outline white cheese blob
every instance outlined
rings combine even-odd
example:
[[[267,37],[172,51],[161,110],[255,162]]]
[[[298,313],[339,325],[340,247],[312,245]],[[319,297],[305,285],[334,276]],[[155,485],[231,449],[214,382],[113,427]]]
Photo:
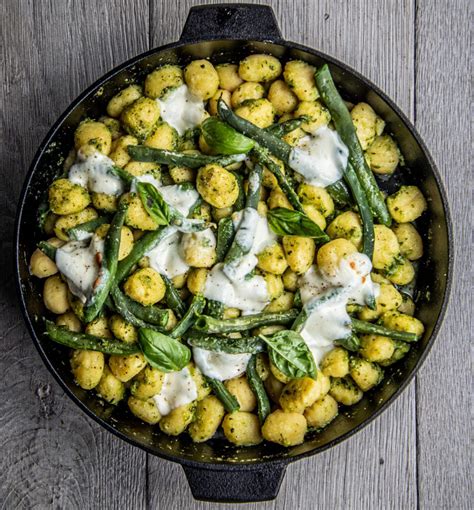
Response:
[[[167,227],[168,234],[159,242],[157,246],[145,254],[148,258],[150,267],[159,273],[170,278],[184,274],[189,270],[189,266],[184,260],[181,254],[180,244],[182,234],[174,227]]]
[[[194,188],[177,185],[172,185],[162,186],[160,182],[151,174],[143,174],[145,175],[135,177],[132,182],[130,189],[130,191],[136,193],[137,191],[137,183],[142,182],[152,184],[159,192],[167,204],[173,207],[184,216],[187,217],[191,209],[199,198],[199,193]]]
[[[197,399],[197,387],[189,369],[186,367],[180,371],[170,372],[165,374],[162,387],[159,394],[153,397],[156,406],[161,416],[166,416],[174,409],[192,402]]]
[[[251,354],[231,354],[227,353],[210,351],[197,347],[193,347],[193,357],[194,361],[202,373],[208,377],[223,381],[237,377],[245,373]]]
[[[347,303],[352,303],[364,305],[371,296],[377,296],[379,292],[379,285],[373,282],[370,277],[372,266],[370,259],[366,255],[359,253],[349,255],[342,260],[335,274],[329,275],[312,266],[299,280],[301,300],[310,314],[304,325],[301,334],[313,354],[316,364],[320,362],[326,353],[334,347],[334,341],[349,336],[351,332],[351,320],[346,310]]]
[[[160,106],[161,118],[170,125],[175,128],[179,135],[183,135],[187,129],[193,128],[199,125],[204,118],[205,114],[204,102],[199,98],[191,93],[186,85],[182,85],[168,93],[164,99],[156,99]]]
[[[71,293],[85,303],[90,296],[92,292],[94,284],[98,277],[100,266],[100,260],[103,255],[104,247],[104,240],[94,234],[90,242],[84,241],[72,241],[65,244],[57,249],[55,261],[59,271],[65,278]]]
[[[228,307],[237,308],[246,313],[259,313],[270,301],[266,283],[263,276],[257,275],[239,280],[230,279],[223,270],[223,264],[216,264],[207,275],[203,294],[205,298],[221,302]]]
[[[258,260],[256,255],[260,253],[266,247],[276,242],[277,238],[275,234],[270,230],[266,217],[261,216],[254,208],[246,208],[233,214],[232,219],[236,233],[235,240],[242,246],[250,250],[245,256],[240,259],[225,265],[223,268],[224,273],[232,280],[241,280],[256,267]]]
[[[302,175],[307,183],[315,186],[326,187],[342,178],[345,169],[347,165],[349,150],[342,141],[337,132],[325,126],[316,130],[312,136],[306,136],[300,139],[298,145],[291,150],[289,160],[289,166],[294,170]]]
[[[121,179],[114,174],[110,169],[115,163],[109,158],[98,151],[96,151],[87,156],[79,149],[77,156],[77,162],[72,165],[68,174],[68,178],[72,183],[80,185],[88,189],[92,192],[103,193],[116,196],[121,195],[124,191],[124,187]]]

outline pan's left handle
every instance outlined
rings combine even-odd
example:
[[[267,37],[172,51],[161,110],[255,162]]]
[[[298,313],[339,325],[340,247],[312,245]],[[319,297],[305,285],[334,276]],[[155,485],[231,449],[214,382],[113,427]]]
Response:
[[[206,5],[191,7],[179,41],[186,42],[200,42],[204,40],[234,39],[251,40],[261,40],[275,42],[281,40],[282,36],[272,8],[266,5],[242,4],[228,4]]]

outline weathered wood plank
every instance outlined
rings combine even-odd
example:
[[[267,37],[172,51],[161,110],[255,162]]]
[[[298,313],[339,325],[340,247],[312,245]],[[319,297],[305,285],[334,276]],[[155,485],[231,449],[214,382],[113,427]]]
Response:
[[[455,238],[456,277],[447,317],[438,340],[417,379],[418,462],[419,496],[420,508],[449,508],[456,509],[472,507],[472,463],[470,457],[470,417],[471,361],[469,356],[474,328],[472,317],[473,260],[472,249],[472,162],[471,154],[472,138],[471,117],[469,109],[471,103],[470,88],[471,71],[469,49],[469,2],[460,0],[449,2],[444,1],[428,2],[423,0],[418,2],[416,32],[417,49],[416,96],[417,101],[416,124],[431,150],[445,183],[450,202]]]
[[[295,464],[289,467],[278,498],[275,502],[255,505],[250,508],[289,508],[308,509],[325,508],[338,509],[415,508],[417,504],[416,483],[416,444],[415,389],[413,383],[389,410],[373,424],[355,437],[338,447],[318,456]],[[409,0],[398,3],[383,1],[377,3],[360,0],[351,2],[335,1],[313,2],[309,0],[293,2],[290,10],[288,2],[278,0],[271,2],[285,38],[309,45],[336,56],[370,78],[381,87],[413,118],[414,108],[414,3]],[[151,507],[172,509],[189,508],[203,509],[232,507],[193,502],[187,483],[179,466],[149,457],[149,499]],[[177,39],[183,26],[189,7],[203,2],[190,0],[182,1],[178,10],[172,0],[154,1],[151,10],[151,46],[157,46]],[[167,24],[160,24],[160,19],[167,19]],[[166,490],[172,485],[173,491]]]
[[[0,499],[2,508],[139,508],[145,506],[146,455],[115,438],[89,419],[72,404],[47,371],[31,342],[18,310],[11,269],[13,224],[17,201],[22,181],[34,152],[50,125],[77,94],[102,74],[128,57],[148,47],[148,2],[143,0],[131,3],[119,0],[106,3],[69,1],[37,2],[22,0],[1,2],[0,79],[2,91],[0,95],[0,159],[1,163],[0,190],[2,201],[1,315],[0,366],[2,381],[0,388],[0,441],[2,453],[0,460]]]

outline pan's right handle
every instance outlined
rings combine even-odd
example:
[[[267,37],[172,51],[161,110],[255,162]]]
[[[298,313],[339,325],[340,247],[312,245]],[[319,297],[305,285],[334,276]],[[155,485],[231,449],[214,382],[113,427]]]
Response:
[[[231,39],[254,40],[262,40],[274,42],[281,40],[282,36],[272,8],[266,5],[244,4],[228,4],[206,5],[191,7],[180,38],[181,42],[199,42],[205,40]]]

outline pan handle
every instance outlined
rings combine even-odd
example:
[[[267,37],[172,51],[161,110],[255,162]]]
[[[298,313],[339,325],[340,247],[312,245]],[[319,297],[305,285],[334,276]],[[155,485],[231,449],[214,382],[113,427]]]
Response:
[[[199,42],[204,40],[233,39],[276,41],[283,39],[272,8],[266,5],[242,4],[229,3],[229,4],[204,5],[191,7],[179,41],[188,42]]]
[[[283,463],[239,466],[228,465],[217,467],[207,468],[204,464],[197,467],[182,465],[194,498],[198,500],[217,502],[252,502],[272,500],[278,495],[279,489],[287,467],[287,462]]]

